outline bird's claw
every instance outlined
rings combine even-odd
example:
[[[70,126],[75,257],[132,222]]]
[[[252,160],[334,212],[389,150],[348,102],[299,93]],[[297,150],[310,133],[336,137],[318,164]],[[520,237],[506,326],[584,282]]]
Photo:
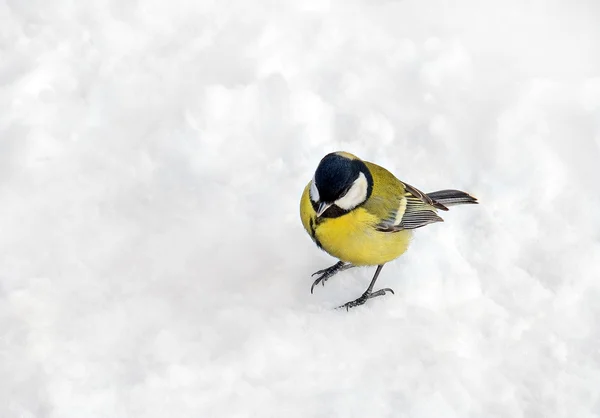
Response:
[[[317,271],[310,276],[313,277],[316,275],[324,273],[329,270],[328,269],[327,267],[326,269],[322,269]]]
[[[390,288],[385,288],[372,292],[365,292],[362,296],[357,299],[353,301],[348,302],[338,307],[338,309],[342,308],[346,308],[347,312],[351,308],[362,305],[369,299],[385,295],[388,291],[389,293],[394,294],[396,293]]]
[[[313,283],[311,287],[311,295],[315,286],[320,283],[324,286],[325,282],[334,275],[339,272],[347,269],[352,267],[354,265],[341,261],[327,268],[317,271],[310,276],[313,277],[316,275],[320,275]]]
[[[326,281],[327,281],[329,277],[322,276],[322,277],[317,278],[313,283],[311,287],[311,294],[313,294],[313,290],[316,284],[321,283],[323,287]]]

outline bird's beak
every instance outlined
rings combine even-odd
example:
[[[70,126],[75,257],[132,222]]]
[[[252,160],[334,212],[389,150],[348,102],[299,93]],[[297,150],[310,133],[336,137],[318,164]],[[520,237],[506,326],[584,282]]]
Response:
[[[328,208],[332,206],[332,203],[321,202],[318,207],[317,213],[317,217],[320,217]]]

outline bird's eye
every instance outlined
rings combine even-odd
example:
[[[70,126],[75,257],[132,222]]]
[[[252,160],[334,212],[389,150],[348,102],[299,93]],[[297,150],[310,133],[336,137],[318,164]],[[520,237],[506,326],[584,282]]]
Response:
[[[351,189],[352,187],[352,185],[343,190],[340,194],[340,198],[344,197]]]
[[[367,199],[368,191],[368,182],[364,174],[360,173],[358,177],[352,184],[350,187],[345,189],[343,194],[334,203],[339,207],[346,210],[350,210],[362,203]]]

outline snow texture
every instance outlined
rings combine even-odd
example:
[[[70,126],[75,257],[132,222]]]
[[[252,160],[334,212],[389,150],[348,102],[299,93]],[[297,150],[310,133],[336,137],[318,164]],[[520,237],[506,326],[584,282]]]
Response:
[[[0,2],[0,414],[1,418],[174,417],[414,417],[600,417],[600,2],[586,1],[304,0],[300,1],[4,0]],[[458,187],[479,197],[480,206],[457,207],[444,214],[445,222],[419,229],[407,254],[384,268],[377,286],[397,291],[348,312],[331,309],[362,294],[375,269],[346,270],[310,295],[311,273],[336,262],[313,244],[299,222],[299,196],[325,152],[345,150],[388,168],[400,178],[426,191]]]

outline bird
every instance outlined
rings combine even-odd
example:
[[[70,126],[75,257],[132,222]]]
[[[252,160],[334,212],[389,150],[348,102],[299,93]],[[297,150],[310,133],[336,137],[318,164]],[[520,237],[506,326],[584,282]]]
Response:
[[[327,154],[321,160],[310,182],[305,186],[300,203],[300,215],[303,226],[316,245],[339,261],[330,267],[315,272],[312,276],[318,276],[311,286],[311,295],[317,283],[323,284],[338,272],[360,266],[376,266],[376,271],[366,291],[359,298],[337,307],[347,309],[362,305],[370,299],[394,292],[391,288],[373,289],[384,265],[402,255],[408,249],[414,229],[444,220],[437,213],[448,210],[448,205],[479,204],[478,199],[465,192],[449,189],[426,193],[398,179],[386,169],[376,164],[362,160],[349,152],[339,151]]]

